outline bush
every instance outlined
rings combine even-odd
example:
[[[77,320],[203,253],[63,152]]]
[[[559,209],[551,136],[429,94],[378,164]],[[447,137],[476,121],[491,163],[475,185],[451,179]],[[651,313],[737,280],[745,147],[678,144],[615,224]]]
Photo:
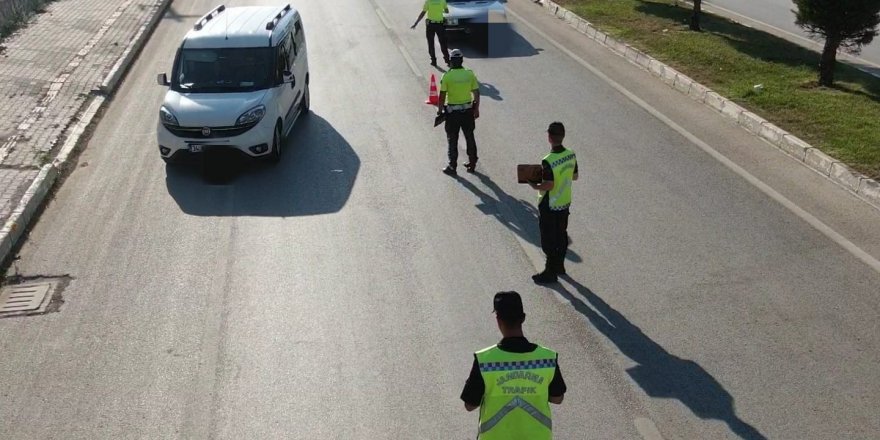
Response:
[[[49,1],[47,0],[0,0],[0,38],[4,38],[24,23],[27,18],[33,13],[37,11]]]

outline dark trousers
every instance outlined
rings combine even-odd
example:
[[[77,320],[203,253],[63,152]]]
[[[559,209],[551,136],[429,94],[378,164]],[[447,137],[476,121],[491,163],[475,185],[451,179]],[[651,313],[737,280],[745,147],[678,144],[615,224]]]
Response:
[[[449,112],[446,116],[445,127],[448,143],[448,153],[449,165],[456,168],[459,153],[458,148],[459,132],[461,131],[464,135],[467,147],[466,151],[471,164],[475,164],[477,160],[477,148],[474,136],[475,122],[474,113],[472,109],[467,110]]]
[[[428,21],[426,24],[426,35],[429,55],[431,59],[432,63],[436,63],[434,36],[436,35],[440,45],[444,61],[448,62],[449,58],[445,26],[443,23],[436,23]]]
[[[558,273],[562,267],[564,262],[568,247],[568,237],[567,230],[569,214],[569,210],[555,211],[549,209],[542,206],[539,210],[539,225],[542,251],[545,253],[547,259],[546,266],[547,270]]]

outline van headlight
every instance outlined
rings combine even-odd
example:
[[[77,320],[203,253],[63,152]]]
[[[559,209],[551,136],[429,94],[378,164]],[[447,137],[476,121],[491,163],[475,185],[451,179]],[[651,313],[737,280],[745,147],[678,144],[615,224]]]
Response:
[[[236,126],[255,124],[257,123],[264,117],[266,110],[264,105],[260,105],[245,112],[239,116],[236,122]]]
[[[160,119],[163,124],[171,125],[175,126],[179,126],[179,123],[176,117],[164,105],[160,109]]]

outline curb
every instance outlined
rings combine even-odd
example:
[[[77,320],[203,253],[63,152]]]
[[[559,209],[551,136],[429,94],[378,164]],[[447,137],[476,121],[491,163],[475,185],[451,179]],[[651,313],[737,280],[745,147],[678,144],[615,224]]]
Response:
[[[76,117],[77,121],[65,134],[65,141],[52,163],[43,166],[35,179],[27,190],[7,221],[0,229],[0,265],[6,262],[48,195],[53,186],[69,163],[72,154],[86,130],[91,125],[99,111],[107,100],[102,96],[95,96],[84,110]],[[151,17],[140,28],[99,87],[100,93],[109,94],[115,91],[127,71],[146,42],[148,37],[158,24],[172,0],[163,0],[155,8]]]
[[[595,28],[591,23],[550,0],[543,0],[541,6],[547,9],[549,13],[566,22],[573,28],[656,77],[671,87],[731,119],[746,130],[770,143],[788,155],[840,185],[880,210],[880,182],[855,171],[842,162],[835,160],[801,139],[742,107],[730,99],[726,98],[647,54]]]

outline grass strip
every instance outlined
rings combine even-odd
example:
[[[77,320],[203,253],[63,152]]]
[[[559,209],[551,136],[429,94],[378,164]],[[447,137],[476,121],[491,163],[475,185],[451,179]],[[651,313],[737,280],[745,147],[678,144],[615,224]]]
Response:
[[[818,148],[830,156],[873,178],[880,178],[880,79],[840,62],[835,73],[836,85],[831,88],[819,87],[817,83],[819,53],[767,33],[704,12],[701,23],[704,32],[691,32],[687,26],[691,7],[671,0],[553,0],[590,22],[603,31],[638,48]],[[756,91],[754,85],[763,84],[763,91]]]

